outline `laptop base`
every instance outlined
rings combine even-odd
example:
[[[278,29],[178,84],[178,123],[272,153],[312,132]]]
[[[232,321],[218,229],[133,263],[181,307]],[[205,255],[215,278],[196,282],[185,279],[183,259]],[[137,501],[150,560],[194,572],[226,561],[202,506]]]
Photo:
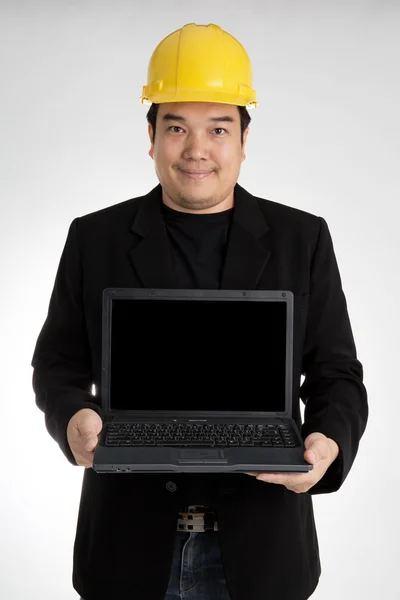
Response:
[[[139,448],[125,447],[107,447],[100,445],[95,450],[93,469],[99,473],[180,473],[222,473],[247,472],[301,473],[311,471],[313,466],[305,461],[304,456],[305,449],[301,447],[291,448],[252,448],[246,447],[198,449],[158,447]]]

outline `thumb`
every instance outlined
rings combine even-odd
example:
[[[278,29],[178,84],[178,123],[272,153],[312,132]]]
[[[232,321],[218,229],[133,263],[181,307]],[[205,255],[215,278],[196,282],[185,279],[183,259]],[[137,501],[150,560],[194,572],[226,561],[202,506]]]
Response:
[[[96,414],[87,416],[80,422],[79,428],[84,447],[86,451],[92,451],[98,443],[98,435],[102,428],[102,422],[100,417]]]
[[[304,445],[306,449],[304,454],[305,458],[309,463],[314,464],[319,460],[320,456],[320,450],[319,446],[320,438],[317,433],[318,437],[314,437],[312,433],[311,435],[306,438]]]
[[[305,453],[305,458],[309,463],[314,464],[317,462],[317,455],[313,447],[308,448]]]
[[[84,443],[84,447],[86,451],[92,451],[97,444],[98,440],[97,439],[97,435],[95,438],[95,434],[92,433],[94,432],[88,432],[82,436],[83,438]]]

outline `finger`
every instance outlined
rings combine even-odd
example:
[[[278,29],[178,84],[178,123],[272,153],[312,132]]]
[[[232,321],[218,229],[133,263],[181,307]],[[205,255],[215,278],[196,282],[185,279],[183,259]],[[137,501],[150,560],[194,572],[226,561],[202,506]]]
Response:
[[[257,476],[258,474],[258,472],[246,472],[244,473],[252,476]]]
[[[266,473],[259,473],[256,478],[259,480],[266,482],[285,485],[288,483],[289,479],[287,475],[282,475]]]
[[[263,481],[273,483],[292,486],[301,485],[308,482],[308,478],[307,474],[292,474],[292,475],[272,473],[259,473],[256,478]]]

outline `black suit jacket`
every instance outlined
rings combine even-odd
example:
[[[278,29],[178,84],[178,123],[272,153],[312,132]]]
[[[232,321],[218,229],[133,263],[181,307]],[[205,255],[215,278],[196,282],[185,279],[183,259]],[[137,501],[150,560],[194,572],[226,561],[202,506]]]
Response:
[[[304,438],[312,432],[321,432],[338,442],[340,454],[321,480],[306,493],[297,494],[280,485],[263,482],[244,474],[221,474],[218,481],[220,495],[216,503],[222,559],[232,600],[306,600],[316,588],[321,571],[318,542],[311,495],[336,492],[342,486],[353,464],[368,418],[367,392],[363,384],[363,368],[358,359],[331,237],[326,221],[321,217],[255,196],[236,183],[235,190],[235,207],[221,287],[225,289],[274,289],[291,290],[295,296],[293,415]],[[161,211],[161,185],[157,185],[150,193],[75,219],[71,223],[54,284],[47,317],[37,340],[32,361],[33,383],[37,406],[44,412],[47,429],[72,465],[76,464],[65,436],[69,419],[81,408],[90,407],[102,414],[99,397],[91,394],[92,383],[100,390],[102,290],[107,287],[139,287],[172,288],[177,286],[169,259],[168,242]],[[130,596],[142,600],[163,600],[169,580],[177,519],[185,474],[98,474],[92,469],[85,468],[74,549],[73,582],[75,589],[87,600],[108,600]],[[304,424],[301,420],[299,397],[305,404]],[[306,377],[300,387],[302,373]]]

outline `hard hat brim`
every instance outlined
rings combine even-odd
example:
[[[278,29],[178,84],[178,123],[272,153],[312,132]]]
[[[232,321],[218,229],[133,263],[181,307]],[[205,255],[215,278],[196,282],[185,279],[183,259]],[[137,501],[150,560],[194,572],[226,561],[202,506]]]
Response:
[[[164,91],[161,93],[147,94],[145,89],[143,90],[143,94],[140,98],[140,101],[145,104],[154,103],[158,104],[180,102],[205,102],[226,104],[240,106],[244,106],[248,108],[255,108],[259,104],[254,97],[246,99],[243,95],[231,94],[224,92],[209,92],[191,90],[186,92],[181,90],[177,93],[168,93]]]

